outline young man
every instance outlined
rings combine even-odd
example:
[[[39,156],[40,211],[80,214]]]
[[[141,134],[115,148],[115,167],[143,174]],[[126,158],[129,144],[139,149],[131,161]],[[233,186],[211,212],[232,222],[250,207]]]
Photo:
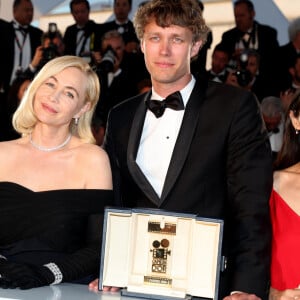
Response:
[[[222,218],[225,223],[222,254],[227,257],[227,269],[221,274],[219,298],[227,300],[250,300],[266,299],[269,279],[270,231],[268,200],[272,185],[271,151],[257,102],[252,94],[238,88],[213,82],[196,81],[190,71],[190,58],[197,54],[206,38],[207,28],[202,18],[198,3],[194,0],[152,0],[138,10],[134,21],[137,34],[141,41],[141,46],[153,86],[151,91],[128,100],[113,108],[109,116],[105,142],[105,148],[110,156],[114,181],[114,188],[119,204],[128,207],[148,207],[195,214],[203,217]],[[166,102],[160,101],[175,92],[178,93]],[[171,101],[173,110],[165,106]],[[153,103],[152,99],[160,100]],[[90,287],[95,287],[95,281]]]

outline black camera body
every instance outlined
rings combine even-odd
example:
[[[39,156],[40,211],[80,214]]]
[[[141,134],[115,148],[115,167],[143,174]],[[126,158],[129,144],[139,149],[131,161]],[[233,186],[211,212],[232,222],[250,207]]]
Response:
[[[109,45],[105,50],[103,54],[102,55],[102,59],[100,63],[98,65],[98,69],[106,73],[112,72],[113,71],[116,58],[116,54],[112,47]]]
[[[239,64],[238,62],[239,68],[239,69],[235,71],[234,75],[237,77],[237,81],[240,86],[243,87],[247,86],[250,82],[251,82],[252,78],[251,74],[249,70],[247,70],[248,60],[248,55],[246,51],[245,51],[243,52],[242,52],[239,58]]]
[[[48,29],[47,36],[50,40],[50,43],[48,47],[43,49],[43,53],[42,64],[44,64],[56,57],[58,56],[58,52],[57,47],[54,43],[53,41],[56,36],[58,31],[57,28],[57,24],[55,23],[49,23],[48,25]]]

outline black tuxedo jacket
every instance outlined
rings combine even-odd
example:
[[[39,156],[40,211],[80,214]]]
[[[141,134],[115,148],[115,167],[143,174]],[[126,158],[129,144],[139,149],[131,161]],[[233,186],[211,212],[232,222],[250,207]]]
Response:
[[[12,73],[14,62],[14,51],[15,35],[15,31],[12,22],[8,22],[4,20],[0,20],[0,26],[1,38],[2,42],[0,44],[0,87],[7,91]],[[43,32],[39,29],[30,25],[29,25],[28,29],[28,33],[30,37],[31,51],[31,58],[33,58],[36,49],[41,43],[41,37]]]
[[[68,55],[76,55],[77,39],[77,35],[78,31],[76,23],[72,25],[67,27],[63,38],[65,46],[65,54]],[[85,36],[89,37],[93,34],[94,36],[92,45],[90,45],[90,50],[93,51],[99,51],[101,48],[101,32],[100,25],[91,20],[89,20],[85,27]]]
[[[126,44],[131,41],[135,41],[138,42],[138,39],[136,35],[133,23],[131,20],[127,20],[129,21],[125,24],[123,25],[118,25],[115,20],[107,22],[101,24],[101,29],[102,35],[109,31],[113,30],[117,30],[122,34],[125,44]],[[119,31],[119,28],[122,27],[122,30]]]
[[[278,61],[279,66],[278,69],[278,83],[280,87],[280,91],[284,91],[288,89],[292,84],[293,79],[289,71],[290,67],[294,66],[298,54],[292,42],[290,42],[280,47],[279,46],[278,57],[280,58]]]
[[[180,212],[195,213],[204,217],[221,218],[225,222],[223,246],[223,254],[228,258],[227,269],[221,274],[220,291],[220,299],[232,291],[242,291],[256,294],[266,300],[269,277],[270,239],[270,227],[268,201],[272,185],[271,149],[266,135],[257,102],[252,94],[231,86],[211,82],[203,84],[196,83],[186,107],[184,117],[170,163],[161,197],[158,196],[136,163],[136,158],[146,113],[145,101],[150,94],[139,95],[120,104],[111,110],[108,121],[104,146],[110,157],[114,180],[114,188],[119,205],[130,207],[146,207],[157,208]]]

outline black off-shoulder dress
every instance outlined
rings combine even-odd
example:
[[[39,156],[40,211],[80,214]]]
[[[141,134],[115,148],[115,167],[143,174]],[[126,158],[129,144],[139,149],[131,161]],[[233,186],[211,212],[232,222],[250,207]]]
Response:
[[[103,215],[104,207],[113,205],[113,192],[109,190],[85,189],[70,189],[35,192],[18,184],[10,182],[0,182],[0,254],[12,261],[41,265],[53,262],[59,267],[63,274],[64,281],[80,282],[97,275],[99,266],[102,230]]]

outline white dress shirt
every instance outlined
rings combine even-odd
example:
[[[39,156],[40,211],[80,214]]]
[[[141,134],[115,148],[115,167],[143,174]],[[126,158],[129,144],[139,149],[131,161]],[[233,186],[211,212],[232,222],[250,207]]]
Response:
[[[86,37],[84,28],[80,28],[78,27],[79,31],[78,29],[76,40],[76,56],[79,56],[86,60],[89,63],[91,59],[90,54],[90,50],[91,36]]]
[[[184,114],[184,110],[176,111],[167,107],[162,117],[158,118],[149,110],[147,111],[140,143],[137,155],[136,162],[160,198],[162,191],[168,169],[174,148],[181,125]],[[192,76],[192,78],[185,88],[180,91],[185,107],[186,107],[189,98],[195,84],[195,80]],[[162,100],[164,99],[156,93],[152,87],[152,95],[151,99]]]
[[[279,151],[281,148],[283,139],[284,123],[285,122],[281,122],[278,127],[279,130],[280,131],[275,134],[273,133],[269,134],[269,138],[271,146],[272,151],[275,152],[279,152]]]
[[[29,33],[25,34],[23,33],[19,30],[18,29],[21,25],[15,20],[14,19],[13,24],[15,31],[14,53],[14,64],[12,73],[10,83],[14,80],[16,76],[16,72],[18,69],[23,70],[25,70],[29,65],[31,61],[31,53],[30,38]]]

